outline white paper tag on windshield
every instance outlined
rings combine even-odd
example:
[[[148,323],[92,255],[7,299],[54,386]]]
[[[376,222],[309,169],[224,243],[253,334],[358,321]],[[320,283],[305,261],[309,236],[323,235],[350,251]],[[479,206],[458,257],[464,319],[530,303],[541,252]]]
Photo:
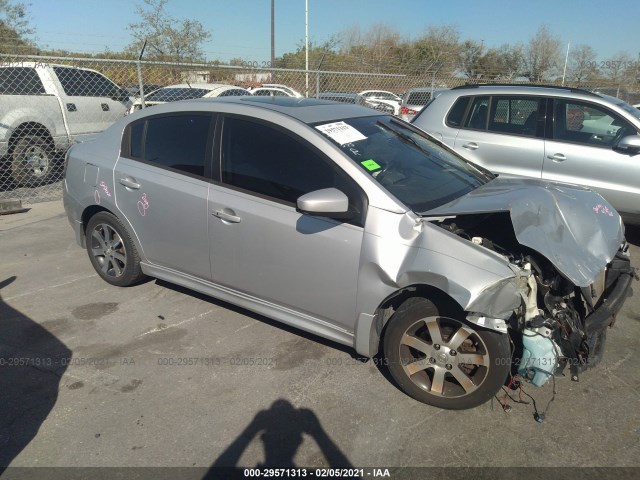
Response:
[[[366,139],[367,138],[354,128],[342,121],[338,122],[316,126],[316,128],[341,145]]]

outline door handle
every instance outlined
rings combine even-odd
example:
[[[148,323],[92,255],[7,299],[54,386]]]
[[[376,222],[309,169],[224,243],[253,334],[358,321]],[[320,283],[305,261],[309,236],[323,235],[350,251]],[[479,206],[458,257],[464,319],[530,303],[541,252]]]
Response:
[[[124,177],[126,178],[120,178],[119,183],[127,188],[135,190],[138,190],[141,186],[140,184],[135,182],[135,180],[129,177]]]
[[[212,215],[224,221],[231,223],[240,223],[242,218],[226,211],[222,210],[218,210],[213,212],[212,211]]]
[[[552,160],[556,162],[561,162],[566,160],[566,156],[565,155],[560,153],[558,153],[551,155],[547,156],[547,158]]]
[[[463,147],[464,148],[471,150],[475,150],[479,148],[479,146],[477,143],[473,142],[471,142],[464,144]]]

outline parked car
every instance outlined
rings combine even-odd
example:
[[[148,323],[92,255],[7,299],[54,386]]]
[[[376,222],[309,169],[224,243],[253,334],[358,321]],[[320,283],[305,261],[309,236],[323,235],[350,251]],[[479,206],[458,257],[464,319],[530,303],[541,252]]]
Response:
[[[215,97],[238,96],[243,96],[250,95],[249,91],[243,88],[225,84],[207,83],[186,83],[163,87],[145,96],[145,106],[151,106],[171,102],[190,99]],[[142,109],[142,101],[139,97],[132,104],[127,114],[130,114],[138,110]]]
[[[261,87],[268,88],[277,88],[283,90],[289,94],[290,96],[298,98],[303,98],[305,97],[301,93],[294,89],[286,85],[281,84],[269,83],[264,83]]]
[[[388,91],[376,90],[366,90],[359,93],[362,97],[368,100],[372,100],[386,104],[392,107],[394,115],[399,115],[400,105],[402,101],[401,97],[393,93]]]
[[[423,88],[413,88],[408,90],[403,94],[399,112],[402,119],[406,121],[411,121],[415,115],[417,115],[423,108],[426,105],[436,96],[441,92],[447,90],[440,88],[425,87]]]
[[[34,186],[43,184],[49,181],[55,168],[56,152],[64,152],[73,142],[85,140],[107,128],[126,111],[131,102],[128,93],[96,70],[59,65],[30,62],[4,64],[0,66],[0,157],[8,155],[10,174],[18,186]]]
[[[281,88],[271,87],[256,87],[258,88],[249,89],[250,94],[256,96],[277,96],[292,97],[296,96],[288,91]]]
[[[75,145],[68,153],[63,195],[65,208],[79,245],[84,246],[98,275],[114,286],[129,286],[149,275],[205,293],[351,347],[364,356],[382,355],[383,363],[402,390],[419,401],[450,409],[471,408],[492,398],[514,372],[539,387],[569,364],[573,376],[597,362],[602,352],[605,332],[627,297],[633,275],[620,217],[606,200],[588,189],[526,179],[502,179],[466,160],[410,124],[368,108],[314,99],[265,98],[251,96],[167,103],[123,118],[93,142]]]
[[[429,132],[471,160],[495,172],[584,185],[600,193],[620,212],[626,222],[640,225],[640,111],[620,100],[606,95],[563,87],[468,85],[442,93],[412,121],[415,125]]]
[[[140,86],[137,84],[126,87],[124,88],[131,96],[136,97],[140,96]],[[162,85],[156,84],[143,84],[143,90],[146,95],[159,89],[162,88]]]
[[[346,103],[360,105],[375,109],[384,113],[392,114],[394,113],[393,108],[384,102],[380,102],[374,99],[367,99],[355,93],[339,92],[322,92],[318,94],[317,98],[325,100],[329,100],[342,103]]]

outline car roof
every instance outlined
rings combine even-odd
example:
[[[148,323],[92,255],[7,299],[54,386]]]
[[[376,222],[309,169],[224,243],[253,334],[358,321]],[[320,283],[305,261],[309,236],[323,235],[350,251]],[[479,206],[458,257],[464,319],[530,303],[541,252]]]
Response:
[[[163,89],[174,88],[187,88],[215,90],[224,88],[227,89],[232,88],[241,89],[243,88],[232,85],[216,83],[195,82],[193,83],[186,83],[170,85],[161,88]]]
[[[243,112],[248,113],[252,109],[267,110],[294,118],[306,124],[328,122],[350,118],[385,115],[379,111],[366,107],[353,104],[348,104],[313,98],[254,96],[247,96],[204,98],[167,103],[152,107],[153,111],[147,114],[170,113],[183,111],[191,109],[205,111],[216,111],[216,106],[223,107],[221,111],[229,112],[232,105],[238,106]]]
[[[468,84],[450,89],[451,94],[459,95],[461,96],[467,94],[472,95],[480,91],[489,94],[527,94],[581,98],[598,98],[607,100],[605,95],[581,89],[556,85],[502,84]]]

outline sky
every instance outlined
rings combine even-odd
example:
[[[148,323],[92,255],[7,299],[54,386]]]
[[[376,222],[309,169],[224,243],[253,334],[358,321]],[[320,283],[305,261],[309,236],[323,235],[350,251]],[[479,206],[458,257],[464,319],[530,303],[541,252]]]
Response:
[[[595,50],[599,62],[625,51],[633,61],[640,60],[640,0],[616,0],[615,13],[607,11],[607,4],[601,0],[390,0],[308,0],[309,39],[318,44],[355,25],[363,31],[376,24],[384,24],[408,39],[415,39],[421,36],[429,26],[453,26],[459,31],[461,40],[480,40],[488,47],[528,42],[542,24],[546,24],[552,34],[560,39],[564,48],[569,45],[587,44]],[[36,30],[36,41],[43,48],[96,53],[107,50],[119,51],[132,41],[128,25],[138,20],[135,10],[142,0],[23,0],[30,4],[31,24]],[[211,39],[201,47],[208,59],[226,62],[235,57],[251,62],[263,62],[270,60],[271,44],[271,0],[169,0],[167,9],[174,18],[199,20],[211,34]],[[275,56],[294,51],[305,41],[305,0],[275,0]]]

